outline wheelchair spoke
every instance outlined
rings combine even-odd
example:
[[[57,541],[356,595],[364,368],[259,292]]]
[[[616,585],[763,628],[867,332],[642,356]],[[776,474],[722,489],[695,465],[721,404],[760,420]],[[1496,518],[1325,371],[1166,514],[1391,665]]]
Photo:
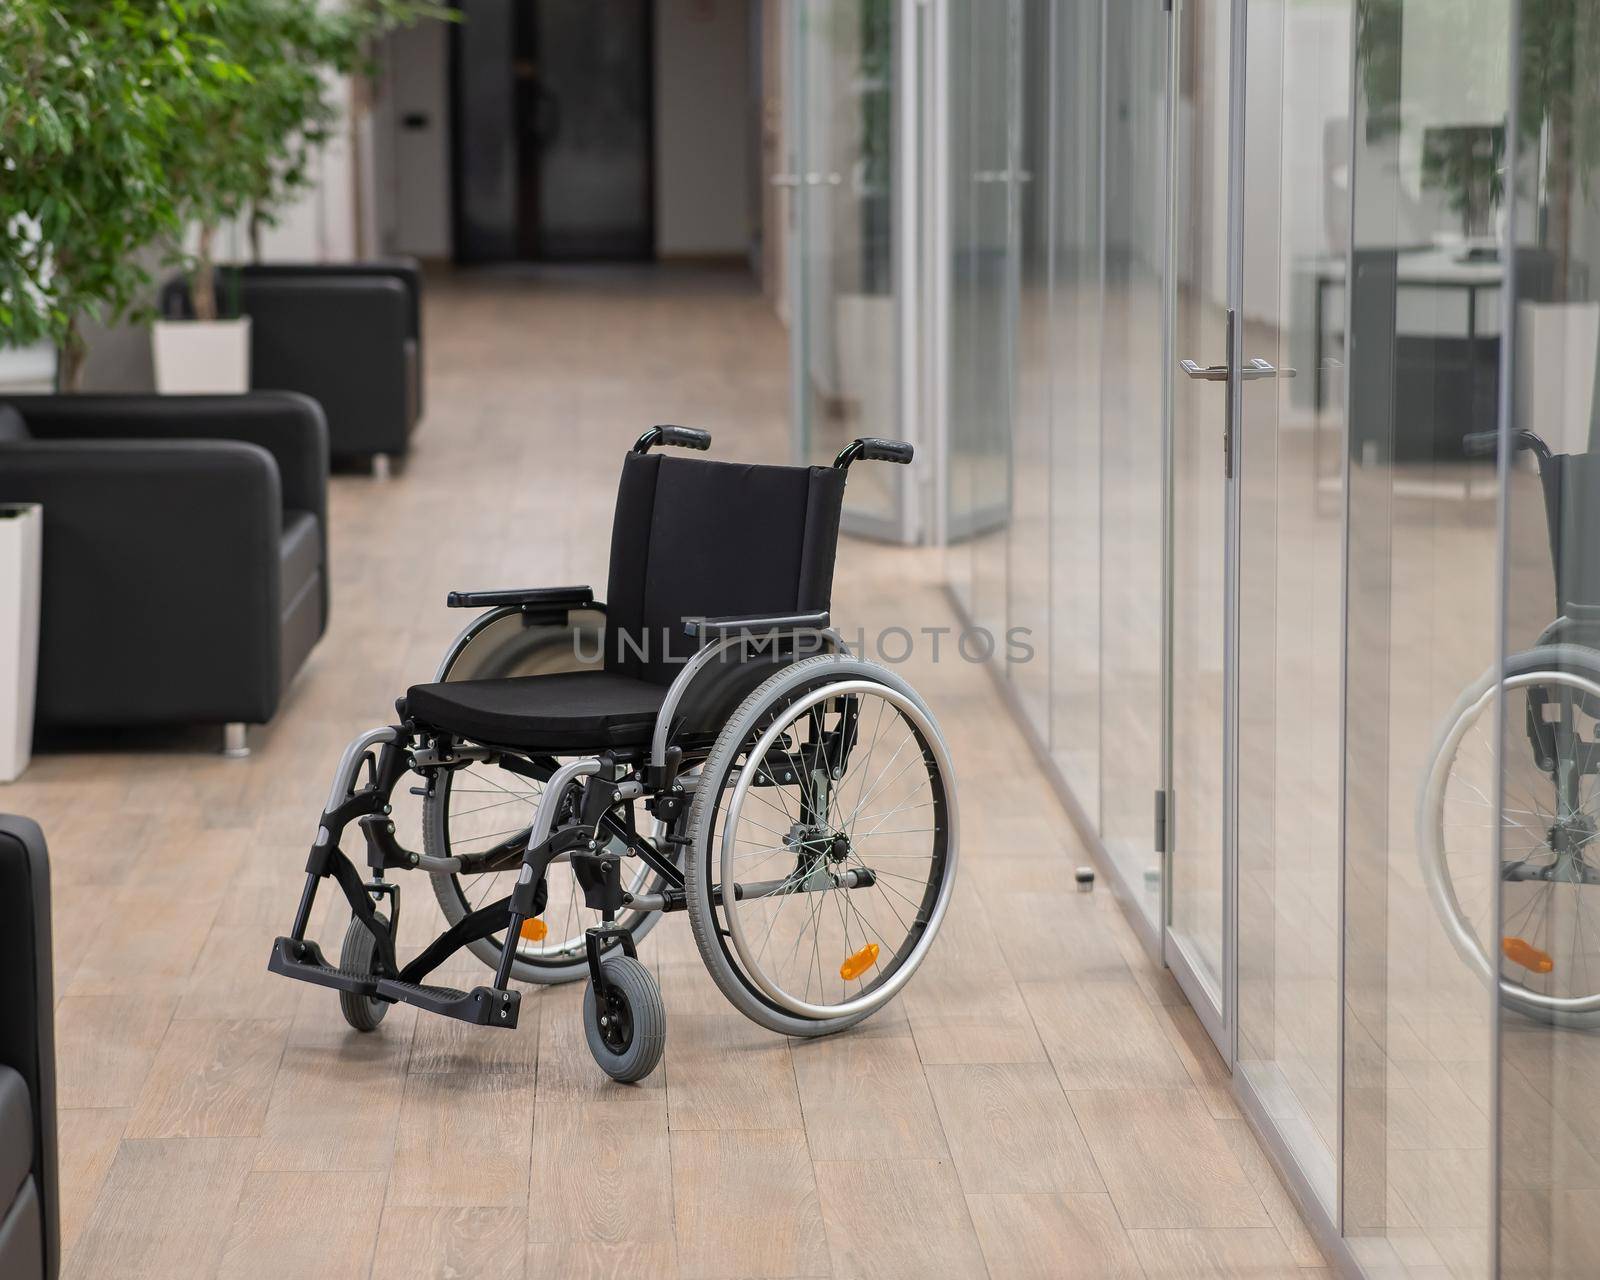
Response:
[[[738,774],[730,773],[716,802],[713,837],[722,870],[719,909],[748,982],[766,996],[822,1013],[869,998],[919,951],[936,896],[945,886],[946,831],[940,775],[916,723],[893,698],[857,687],[839,697],[821,689],[751,732]],[[790,831],[775,832],[767,815],[776,810],[789,816]]]

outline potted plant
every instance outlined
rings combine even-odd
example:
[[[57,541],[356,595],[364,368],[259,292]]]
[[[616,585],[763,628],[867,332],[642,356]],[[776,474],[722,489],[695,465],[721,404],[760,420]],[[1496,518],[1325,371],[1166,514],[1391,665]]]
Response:
[[[240,312],[237,271],[218,271],[216,250],[225,227],[247,225],[253,260],[260,261],[262,229],[311,182],[312,158],[331,139],[342,112],[334,92],[344,78],[363,70],[368,41],[395,25],[446,12],[411,0],[380,0],[323,7],[317,0],[198,0],[187,7],[189,38],[201,54],[192,91],[178,106],[168,171],[184,221],[193,225],[193,250],[181,256],[187,267],[190,315],[157,320],[153,334],[158,389],[165,391],[243,391],[249,387],[249,317]]]
[[[153,323],[152,338],[156,386],[162,393],[242,393],[249,389],[249,318],[239,313],[237,289],[217,289],[216,249],[223,224],[238,221],[249,203],[257,170],[281,145],[270,113],[261,109],[282,59],[273,37],[274,19],[293,5],[272,0],[198,0],[186,9],[186,34],[198,58],[188,91],[173,103],[174,120],[168,134],[167,171],[183,228],[193,227],[195,248],[188,254],[176,249],[173,256],[186,260],[192,316],[166,317]]]
[[[57,348],[57,388],[65,393],[78,389],[86,350],[83,335],[86,320],[110,322],[140,312],[139,299],[151,283],[139,255],[179,225],[177,207],[164,167],[175,102],[193,76],[178,10],[164,0],[135,5],[119,0],[7,0],[0,12],[0,183],[0,344],[23,345],[48,339]]]

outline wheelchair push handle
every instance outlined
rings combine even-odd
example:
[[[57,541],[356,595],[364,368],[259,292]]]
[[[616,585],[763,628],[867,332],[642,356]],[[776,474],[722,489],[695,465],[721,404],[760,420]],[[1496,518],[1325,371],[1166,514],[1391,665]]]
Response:
[[[836,457],[833,467],[845,471],[856,460],[884,461],[905,465],[914,459],[914,448],[911,443],[882,438],[858,438],[845,446]]]
[[[651,426],[638,439],[632,449],[634,454],[644,454],[657,445],[681,447],[701,451],[709,450],[712,438],[708,431],[669,424]]]
[[[1468,457],[1494,457],[1498,450],[1499,433],[1494,431],[1467,434],[1462,440],[1462,453]],[[1552,453],[1545,441],[1533,431],[1519,430],[1513,434],[1513,451],[1532,451],[1541,463],[1549,459]]]

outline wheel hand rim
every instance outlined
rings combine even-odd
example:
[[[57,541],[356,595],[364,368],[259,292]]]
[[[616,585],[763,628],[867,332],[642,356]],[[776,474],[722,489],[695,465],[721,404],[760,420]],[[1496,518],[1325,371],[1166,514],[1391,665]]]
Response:
[[[800,996],[780,985],[767,971],[760,954],[762,939],[750,937],[735,898],[724,895],[722,911],[736,952],[748,978],[777,1006],[804,1017],[829,1020],[879,1008],[905,985],[931,945],[946,912],[954,881],[959,829],[949,761],[936,729],[918,704],[892,687],[869,680],[846,680],[824,685],[786,705],[745,756],[748,762],[765,761],[782,735],[817,706],[842,697],[874,697],[893,707],[914,731],[918,742],[912,757],[933,765],[938,781],[935,793],[946,829],[940,883],[931,909],[907,955],[894,954],[895,966],[882,980],[860,996],[836,1003],[821,1004],[810,1000],[809,984]],[[738,884],[738,827],[760,769],[748,765],[740,770],[721,832],[720,884]],[[792,898],[813,899],[807,909],[813,919],[823,907],[825,898],[834,898],[834,908],[843,914],[842,932],[847,940],[852,937],[848,906],[833,892],[782,893],[778,911],[786,909]],[[861,791],[850,820],[859,821],[865,807],[870,816],[870,791]],[[906,757],[901,758],[874,769],[879,779],[891,777]],[[866,866],[869,858],[857,853],[849,871]],[[802,869],[797,858],[796,873],[807,879],[816,867]],[[922,907],[907,898],[901,913]],[[814,969],[823,968],[819,950],[814,957]]]

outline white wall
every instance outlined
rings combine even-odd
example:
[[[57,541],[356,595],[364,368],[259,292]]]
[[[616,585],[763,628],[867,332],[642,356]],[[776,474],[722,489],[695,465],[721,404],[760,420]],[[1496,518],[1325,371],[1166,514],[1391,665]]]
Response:
[[[749,166],[755,122],[750,118],[748,0],[656,0],[655,104],[656,110],[656,236],[658,256],[747,255],[752,239]]]
[[[373,111],[376,209],[376,239],[383,252],[408,254],[427,259],[448,259],[453,253],[450,156],[449,28],[440,22],[425,22],[394,32],[386,41],[378,98]]]

